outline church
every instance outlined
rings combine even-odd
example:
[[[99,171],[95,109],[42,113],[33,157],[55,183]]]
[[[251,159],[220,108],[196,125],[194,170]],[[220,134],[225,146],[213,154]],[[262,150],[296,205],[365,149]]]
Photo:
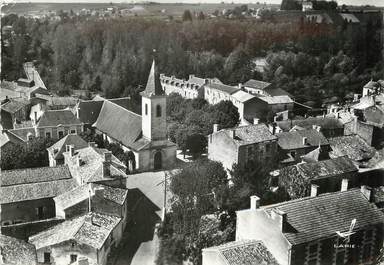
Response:
[[[131,158],[129,162],[130,169],[140,172],[167,169],[172,168],[176,161],[176,144],[168,140],[167,135],[166,110],[166,96],[161,86],[159,75],[154,61],[153,61],[145,89],[140,94],[142,98],[141,115],[126,109],[108,100],[104,101],[97,119],[93,126],[97,134],[102,134],[104,138],[111,142],[120,144],[124,151],[129,152]]]

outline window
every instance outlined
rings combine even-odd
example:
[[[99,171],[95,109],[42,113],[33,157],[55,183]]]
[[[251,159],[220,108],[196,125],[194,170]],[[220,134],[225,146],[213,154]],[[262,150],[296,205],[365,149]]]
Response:
[[[50,253],[48,252],[44,252],[44,263],[50,263]]]
[[[63,131],[59,131],[58,133],[58,137],[61,138],[64,136],[64,132]]]
[[[33,136],[34,135],[30,134],[28,136],[28,141],[32,141],[33,140]]]
[[[51,133],[50,132],[46,132],[45,134],[46,138],[51,138]]]
[[[70,132],[72,134],[76,134],[76,129],[71,129]]]
[[[73,263],[77,261],[77,255],[73,254],[71,254],[70,257],[70,263]]]
[[[2,224],[4,226],[10,225],[12,223],[9,221],[3,221]]]
[[[156,107],[156,117],[161,117],[161,107],[162,106],[158,105]]]
[[[41,207],[36,208],[36,214],[38,218],[39,219],[43,219],[44,215],[44,209],[41,205]]]
[[[148,104],[145,104],[145,115],[148,115]]]
[[[269,153],[271,148],[271,145],[267,143],[266,146],[266,152]]]
[[[345,252],[343,251],[338,253],[337,252],[336,261],[336,265],[343,265],[345,264],[344,261]]]

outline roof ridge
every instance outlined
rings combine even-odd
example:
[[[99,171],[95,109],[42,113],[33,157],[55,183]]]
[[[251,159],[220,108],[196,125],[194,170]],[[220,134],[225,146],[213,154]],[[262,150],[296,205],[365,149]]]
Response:
[[[140,115],[136,113],[121,106],[107,99],[106,99],[103,104],[102,109],[99,111],[101,112],[104,106],[104,103],[107,101],[110,103],[115,105],[122,109],[131,113],[138,116],[138,117],[142,118],[142,115]]]

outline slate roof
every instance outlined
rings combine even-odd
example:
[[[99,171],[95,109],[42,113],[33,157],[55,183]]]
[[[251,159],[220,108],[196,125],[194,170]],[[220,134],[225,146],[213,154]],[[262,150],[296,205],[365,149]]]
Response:
[[[342,18],[348,22],[355,23],[360,23],[359,19],[355,16],[353,14],[345,13],[340,13],[340,15]]]
[[[328,141],[321,132],[316,131],[318,130],[312,129],[308,129],[310,130],[301,130],[288,132],[284,132],[276,134],[276,135],[278,139],[278,144],[282,149],[289,150],[303,148],[311,146],[328,145]],[[307,145],[303,145],[303,137],[307,137]]]
[[[284,235],[292,245],[296,245],[317,240],[322,238],[335,237],[337,231],[348,231],[352,220],[356,218],[356,223],[355,230],[360,230],[369,225],[384,224],[384,213],[379,210],[374,204],[370,203],[359,189],[353,189],[342,192],[328,193],[318,195],[317,197],[306,197],[260,208],[270,215],[272,209],[277,209],[287,214],[287,222],[290,228]]]
[[[37,263],[36,251],[35,246],[24,241],[15,238],[0,234],[0,248],[1,258],[0,260],[1,264],[16,265],[20,264],[27,265],[36,265]]]
[[[89,198],[89,189],[88,185],[82,185],[59,195],[54,198],[55,203],[63,209],[66,209],[79,203]]]
[[[75,151],[77,149],[84,148],[88,146],[88,143],[79,136],[74,134],[68,134],[48,148],[47,149],[48,152],[53,154],[54,159],[61,159],[63,158],[63,154],[66,150],[66,145],[74,145],[74,147]]]
[[[273,265],[277,265],[279,264],[274,257],[268,250],[262,241],[250,240],[244,240],[240,241],[235,241],[220,245],[204,249],[204,251],[212,251],[219,252],[221,257],[225,260],[225,264],[232,265],[266,265],[264,264]]]
[[[79,102],[78,106],[79,108],[79,117],[80,121],[86,124],[93,124],[97,119],[99,115],[101,108],[103,104],[103,101],[97,101],[91,100],[89,101],[83,101]]]
[[[93,126],[100,131],[106,134],[119,142],[125,146],[129,147],[137,140],[138,140],[142,133],[142,117],[137,114],[125,109],[118,105],[109,101],[104,101],[103,105],[100,112],[99,116]]]
[[[189,83],[195,84],[201,86],[205,85],[206,80],[204,78],[200,78],[195,76],[193,76],[186,81]]]
[[[45,127],[49,127],[61,125],[80,125],[82,124],[80,120],[76,118],[76,117],[70,110],[64,109],[66,110],[48,110],[44,112],[37,125],[38,128]]]
[[[244,86],[253,88],[263,90],[272,85],[271,83],[266,82],[258,80],[252,79],[248,80],[248,81],[244,83]]]
[[[91,212],[85,215],[68,220],[40,233],[30,237],[29,242],[35,245],[37,250],[38,250],[44,247],[51,246],[70,240],[74,240],[82,244],[85,244],[99,250],[121,220],[121,218],[104,214]]]
[[[60,97],[52,96],[54,97],[50,97],[47,103],[47,105],[50,107],[63,106],[69,106],[67,107],[75,106],[79,100],[78,98],[70,97]]]
[[[160,81],[159,76],[156,65],[155,66],[155,61],[153,60],[152,64],[147,83],[145,90],[141,92],[141,95],[146,97],[163,95],[164,93]]]
[[[47,182],[66,179],[71,179],[72,177],[68,168],[68,166],[64,165],[53,167],[45,167],[31,168],[8,170],[2,170],[0,178],[1,179],[0,186],[5,187],[3,186],[8,186],[24,184],[33,183],[43,182]]]
[[[240,90],[232,94],[232,97],[241,102],[245,102],[254,98],[255,98],[255,96]]]
[[[237,127],[233,129],[229,129],[221,130],[213,134],[222,134],[228,136],[226,137],[231,137],[230,132],[231,134],[231,130],[235,130],[235,137],[234,141],[238,146],[262,142],[267,141],[272,141],[277,139],[276,135],[271,134],[266,125],[264,124],[254,124],[256,125],[252,125]]]
[[[333,176],[337,176],[342,174],[356,172],[359,170],[355,165],[349,158],[345,157],[339,157],[337,158],[331,159],[314,162],[308,163],[302,163],[295,165],[303,177],[307,179],[315,179],[328,178]]]
[[[285,95],[280,95],[282,96],[263,96],[257,97],[261,100],[264,101],[269,104],[281,104],[294,103],[294,102],[289,96]]]
[[[233,94],[241,89],[235,86],[231,86],[217,83],[211,83],[207,85],[207,87],[221,91],[228,94]]]
[[[1,110],[5,111],[9,113],[13,114],[24,108],[29,105],[29,102],[27,100],[20,98],[14,98],[12,99],[11,99],[7,102],[1,105]]]
[[[21,140],[25,142],[28,141],[28,135],[32,135],[35,136],[35,128],[31,127],[29,128],[20,128],[8,130],[8,133],[12,134]]]
[[[328,129],[339,128],[343,128],[344,126],[341,121],[335,118],[327,117],[311,117],[301,120],[294,120],[278,121],[276,122],[277,126],[281,128],[284,131],[288,131],[294,127],[295,126],[299,126],[306,129],[312,129],[314,124],[315,125],[319,126],[322,128]]]
[[[332,149],[330,156],[333,157],[346,156],[353,160],[358,161],[367,160],[373,157],[376,153],[375,149],[366,143],[363,139],[356,135],[351,135],[345,136],[336,137],[328,139],[329,142]]]

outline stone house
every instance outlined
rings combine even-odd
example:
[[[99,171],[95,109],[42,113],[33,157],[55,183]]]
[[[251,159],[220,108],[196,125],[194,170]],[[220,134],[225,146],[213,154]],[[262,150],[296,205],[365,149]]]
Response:
[[[1,174],[1,184],[0,189],[1,193],[0,200],[0,204],[1,226],[7,226],[16,225],[22,223],[27,223],[52,218],[56,216],[55,205],[53,198],[77,186],[77,182],[73,179],[67,166],[60,166],[56,167],[51,167],[33,168],[10,170],[3,170]]]
[[[278,177],[278,185],[285,188],[291,198],[298,198],[310,195],[311,191],[317,194],[328,192],[333,192],[350,187],[356,187],[361,185],[358,180],[358,169],[354,163],[347,157],[338,157],[338,158],[308,163],[301,163],[279,169],[280,173]],[[314,188],[315,186],[317,190],[310,190]]]
[[[64,164],[64,158],[63,153],[67,151],[66,148],[68,146],[73,146],[75,150],[83,148],[88,147],[88,143],[79,136],[76,134],[68,134],[47,149],[49,161],[49,166],[51,167],[55,167],[53,166]]]
[[[37,251],[37,259],[39,263],[48,264],[55,264],[59,265],[70,264],[82,260],[88,260],[88,264],[106,265],[108,255],[113,247],[117,246],[120,243],[123,232],[121,218],[115,216],[91,212],[63,222],[47,230],[30,237],[29,242],[35,246]]]
[[[279,133],[277,134],[280,160],[280,163],[283,165],[295,164],[296,163],[301,162],[303,156],[316,149],[320,147],[323,152],[327,152],[330,151],[329,143],[322,133],[317,130],[313,129],[305,130],[299,130]]]
[[[345,191],[323,194],[312,197],[307,197],[266,206],[260,207],[258,196],[252,196],[250,209],[237,211],[236,234],[236,241],[251,240],[258,240],[263,242],[269,251],[281,265],[296,264],[371,264],[380,254],[383,243],[384,214],[371,202],[372,198],[369,190],[364,186],[360,189],[353,189]],[[354,219],[355,224],[352,228],[352,234],[347,237],[342,237],[343,233],[348,232]]]
[[[237,127],[232,129],[218,130],[218,126],[216,124],[214,127],[213,133],[208,136],[208,158],[222,163],[225,169],[231,170],[233,165],[236,164],[242,166],[249,162],[258,161],[262,163],[271,162],[276,157],[277,151],[277,137],[271,134],[265,124],[255,124],[253,125]]]
[[[28,113],[30,107],[30,103],[26,100],[22,98],[12,98],[14,99],[10,99],[5,103],[1,104],[1,123],[4,129],[13,129],[15,124],[20,123],[25,120],[27,119]]]
[[[173,76],[169,77],[163,74],[160,74],[160,79],[161,85],[166,95],[168,95],[172,93],[176,93],[180,95],[184,98],[190,99],[199,98],[204,98],[204,86],[209,83],[219,81],[215,79],[210,79],[200,78],[193,75],[189,75],[189,79],[187,80],[178,79]]]
[[[137,114],[107,100],[104,102],[99,115],[96,121],[93,125],[97,133],[102,135],[108,141],[120,144],[123,149],[131,154],[132,158],[130,162],[132,170],[143,171],[150,171],[164,169],[173,167],[176,161],[176,145],[167,139],[166,112],[166,96],[161,86],[158,74],[155,66],[155,62],[153,62],[147,84],[145,90],[141,92],[142,100],[142,115]]]
[[[210,83],[205,86],[204,93],[204,98],[208,103],[213,105],[225,100],[230,101],[231,101],[231,95],[241,90],[241,87],[232,86],[226,85],[219,83]]]
[[[78,134],[83,132],[83,125],[80,121],[70,110],[67,109],[63,110],[49,110],[45,111],[36,125],[36,136],[39,137],[51,138],[55,139],[59,139],[63,137],[68,134]]]

